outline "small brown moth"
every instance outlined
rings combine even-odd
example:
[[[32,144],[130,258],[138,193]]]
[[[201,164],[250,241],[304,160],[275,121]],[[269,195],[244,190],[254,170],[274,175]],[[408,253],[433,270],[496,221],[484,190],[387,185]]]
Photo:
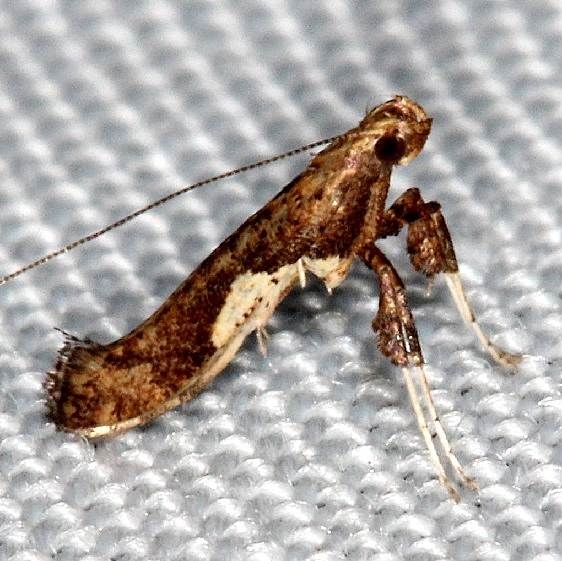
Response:
[[[490,355],[503,366],[514,367],[522,358],[497,348],[481,330],[469,306],[459,279],[457,261],[448,230],[438,202],[425,202],[416,188],[409,189],[386,209],[392,166],[407,164],[421,152],[433,123],[419,104],[406,97],[398,96],[370,111],[357,127],[332,140],[329,146],[315,156],[308,167],[210,254],[152,316],[124,337],[106,345],[69,336],[46,383],[49,415],[58,428],[92,438],[113,435],[151,420],[195,396],[223,370],[249,333],[256,331],[263,347],[263,328],[279,303],[298,281],[304,287],[307,270],[323,280],[329,292],[344,280],[355,257],[361,259],[378,277],[380,306],[373,323],[381,352],[401,368],[420,429],[439,478],[455,501],[460,496],[447,477],[428,427],[430,423],[455,472],[465,484],[476,490],[476,482],[466,475],[452,451],[436,411],[423,366],[423,358],[414,321],[406,299],[404,286],[396,270],[374,242],[408,228],[407,243],[412,266],[430,278],[443,272],[462,317],[470,325]],[[113,225],[0,279],[1,283],[122,223],[146,210],[142,210]],[[412,375],[417,375],[423,399],[419,397]]]

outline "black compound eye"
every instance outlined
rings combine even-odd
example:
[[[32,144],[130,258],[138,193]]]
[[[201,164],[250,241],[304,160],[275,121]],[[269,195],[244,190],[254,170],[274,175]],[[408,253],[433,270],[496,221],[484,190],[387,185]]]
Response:
[[[376,141],[374,149],[376,157],[383,162],[392,164],[398,162],[404,155],[406,151],[406,143],[403,138],[394,134],[386,134]]]

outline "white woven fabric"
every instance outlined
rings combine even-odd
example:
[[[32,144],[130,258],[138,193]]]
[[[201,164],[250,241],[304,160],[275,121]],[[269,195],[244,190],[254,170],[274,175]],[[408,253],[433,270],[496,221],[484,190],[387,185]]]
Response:
[[[561,235],[562,209],[562,9],[559,0],[513,2],[489,1],[199,1],[20,0],[1,4],[0,25],[0,265],[6,273],[178,187],[354,126],[369,107],[399,92],[415,98],[435,119],[425,152],[410,166],[393,174],[393,198],[412,184],[443,204],[473,307],[496,342],[529,355],[517,374],[509,375],[489,361],[457,314],[441,281],[426,298],[424,278],[412,272],[400,238],[383,243],[409,288],[438,408],[460,459],[482,488],[478,494],[462,489],[462,502],[455,506],[435,479],[398,371],[377,353],[370,324],[377,307],[375,278],[359,264],[331,298],[318,282],[289,296],[271,321],[268,356],[264,359],[252,337],[225,373],[197,399],[146,427],[93,446],[46,423],[42,382],[62,340],[54,326],[106,342],[120,336],[147,317],[212,248],[307,164],[304,156],[191,194],[0,288],[0,560],[76,560],[311,561],[360,560],[553,561],[562,558]]]

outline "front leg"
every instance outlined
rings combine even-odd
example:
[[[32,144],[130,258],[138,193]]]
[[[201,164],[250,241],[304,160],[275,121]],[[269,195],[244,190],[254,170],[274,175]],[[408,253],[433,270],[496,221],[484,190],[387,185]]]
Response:
[[[365,264],[376,273],[379,284],[379,310],[373,322],[373,328],[377,334],[379,350],[402,370],[410,399],[418,425],[426,444],[432,462],[436,470],[439,480],[456,502],[460,500],[459,494],[446,475],[445,470],[437,452],[428,426],[428,422],[412,377],[413,372],[417,373],[425,407],[443,450],[456,473],[463,483],[473,490],[479,489],[474,480],[466,475],[459,461],[453,452],[437,413],[423,365],[424,361],[413,316],[408,305],[404,286],[398,274],[388,259],[377,247],[373,244],[363,247],[358,254]]]
[[[436,201],[425,202],[416,188],[410,188],[386,211],[379,230],[379,238],[397,234],[404,225],[408,225],[407,246],[411,263],[416,270],[425,274],[431,280],[436,273],[445,273],[445,279],[460,314],[464,320],[472,329],[481,343],[495,361],[508,368],[515,368],[522,359],[521,355],[509,353],[495,345],[483,331],[477,321],[468,301],[460,279],[457,261],[450,234],[439,205]]]

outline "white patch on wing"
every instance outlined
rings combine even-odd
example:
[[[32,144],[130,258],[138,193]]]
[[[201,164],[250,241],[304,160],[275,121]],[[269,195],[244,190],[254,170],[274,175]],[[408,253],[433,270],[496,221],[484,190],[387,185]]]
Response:
[[[230,287],[230,291],[220,312],[215,322],[212,334],[212,342],[218,349],[224,345],[239,331],[250,332],[266,323],[282,297],[299,277],[297,263],[282,267],[274,273],[245,273],[237,277]]]
[[[273,273],[260,272],[256,273],[247,272],[238,276],[232,283],[229,293],[219,314],[214,324],[212,334],[212,342],[218,350],[229,343],[236,336],[241,335],[245,336],[256,329],[264,327],[277,306],[281,300],[298,280],[302,280],[302,268],[310,271],[318,277],[323,279],[328,289],[338,286],[347,275],[352,259],[335,256],[324,259],[312,259],[305,257],[294,263],[283,266]]]

